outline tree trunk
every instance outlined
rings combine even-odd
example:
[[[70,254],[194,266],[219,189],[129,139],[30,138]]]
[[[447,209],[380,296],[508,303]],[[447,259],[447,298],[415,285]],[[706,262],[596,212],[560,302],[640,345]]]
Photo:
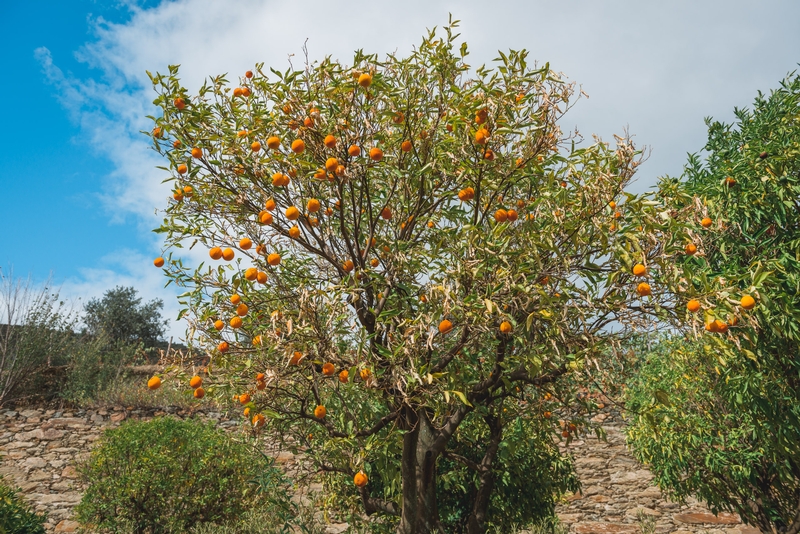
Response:
[[[402,493],[403,497],[401,519],[397,530],[398,534],[424,534],[443,531],[439,522],[436,498],[436,463],[439,453],[434,450],[433,446],[438,433],[432,426],[424,409],[415,410],[408,406],[404,411],[404,426],[407,431],[403,438],[403,446],[401,471],[403,488]]]
[[[503,434],[503,428],[499,418],[491,415],[483,418],[490,430],[490,439],[485,453],[480,465],[479,478],[479,488],[473,504],[473,508],[467,523],[467,534],[485,534],[488,509],[495,481],[494,470],[494,463]]]

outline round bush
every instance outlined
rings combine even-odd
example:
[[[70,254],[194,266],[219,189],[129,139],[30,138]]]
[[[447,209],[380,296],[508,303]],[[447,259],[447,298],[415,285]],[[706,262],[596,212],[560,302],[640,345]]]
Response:
[[[45,516],[34,513],[27,504],[23,502],[16,491],[6,486],[0,480],[0,533],[5,534],[45,534],[44,526]]]
[[[210,423],[164,417],[145,422],[129,421],[118,428],[106,431],[88,460],[79,470],[88,487],[76,511],[78,521],[96,530],[142,534],[186,532],[199,523],[223,522],[239,516],[245,511],[256,486],[251,483],[264,469],[271,469],[267,458],[248,445],[236,441]]]

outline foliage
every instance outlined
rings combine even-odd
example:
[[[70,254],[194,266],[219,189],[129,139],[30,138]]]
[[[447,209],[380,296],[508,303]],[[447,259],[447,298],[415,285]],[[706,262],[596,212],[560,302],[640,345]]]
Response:
[[[206,522],[223,522],[241,516],[255,492],[251,481],[264,470],[274,468],[245,443],[237,442],[210,423],[164,417],[145,422],[127,421],[116,429],[107,430],[85,464],[80,469],[83,480],[88,486],[75,513],[81,523],[103,531],[145,533],[154,534],[187,531],[194,526]]]
[[[533,426],[547,452],[561,431],[568,440],[584,425],[585,405],[575,402],[575,387],[606,363],[599,355],[625,338],[625,329],[653,317],[670,318],[657,279],[680,250],[673,237],[676,224],[662,204],[623,193],[641,159],[628,138],[578,146],[557,124],[573,102],[573,86],[547,66],[528,65],[526,51],[501,52],[495,69],[479,67],[470,78],[466,43],[457,48],[454,22],[440,36],[433,30],[407,58],[356,53],[352,68],[327,59],[283,72],[258,66],[232,93],[225,76],[214,77],[192,98],[180,84],[177,66],[152,77],[160,111],[152,135],[154,149],[164,156],[174,192],[159,230],[166,239],[166,272],[171,282],[187,289],[181,298],[195,341],[210,351],[214,370],[203,384],[210,397],[249,393],[244,403],[289,447],[300,448],[329,478],[328,503],[339,507],[360,504],[362,513],[397,516],[398,532],[427,532],[441,527],[436,504],[439,460],[458,453],[457,429],[470,417],[468,436],[489,436],[475,474],[462,476],[478,483],[470,505],[469,532],[485,531],[494,488],[549,487],[556,457],[543,454],[538,470],[509,469],[499,458],[512,453],[517,421],[522,416],[540,420]],[[175,250],[195,245],[209,250],[213,262],[191,267]],[[651,287],[630,275],[633,264],[648,264]],[[544,419],[557,403],[569,428]],[[363,469],[371,481],[361,489],[353,488],[353,476]],[[533,512],[547,508],[550,496],[542,495]],[[326,407],[325,416],[313,415],[318,404]],[[335,379],[343,369],[349,373],[346,382]]]
[[[283,534],[292,533],[315,534],[324,532],[323,526],[314,517],[314,510],[310,507],[292,500],[288,489],[290,483],[282,471],[274,466],[274,460],[265,457],[267,468],[256,474],[252,482],[256,485],[256,492],[249,501],[249,509],[242,517],[238,517],[234,520],[220,525],[206,523],[199,525],[193,530],[193,534],[237,534],[243,532],[250,534]]]
[[[497,457],[496,479],[487,512],[486,522],[488,531],[502,533],[511,532],[518,527],[527,527],[552,520],[557,500],[568,491],[578,492],[579,486],[570,457],[563,457],[551,438],[550,426],[542,419],[523,415],[507,426]],[[440,480],[437,497],[445,531],[454,533],[465,532],[472,510],[467,507],[475,501],[475,493],[480,489],[480,482],[475,469],[468,468],[465,464],[479,464],[485,453],[485,444],[492,442],[485,426],[466,420],[454,435],[451,450],[439,464]],[[529,480],[536,480],[538,491],[530,491]]]
[[[139,346],[124,341],[111,341],[104,332],[96,337],[83,336],[70,353],[67,376],[62,393],[63,397],[77,403],[85,403],[96,398],[100,392],[111,387],[114,382],[126,379],[125,372],[125,366],[134,362]]]
[[[37,288],[30,279],[15,278],[12,272],[5,273],[0,269],[0,357],[0,407],[6,402],[19,396],[22,386],[29,377],[36,374],[52,362],[63,358],[73,345],[72,329],[76,318],[47,284]]]
[[[674,341],[649,356],[641,377],[630,393],[634,409],[643,410],[629,434],[640,458],[650,463],[661,486],[679,498],[696,493],[715,509],[733,510],[765,532],[797,532],[800,526],[800,290],[800,76],[792,75],[768,95],[758,95],[752,110],[737,108],[735,125],[708,120],[709,134],[705,157],[691,156],[682,182],[671,178],[661,183],[660,195],[677,209],[674,216],[694,221],[695,229],[686,234],[698,250],[679,259],[674,288],[682,305],[691,297],[702,305],[697,313],[686,312],[695,343]],[[706,216],[712,222],[706,230],[696,222]],[[752,296],[752,304],[741,300]]]
[[[28,504],[22,501],[19,493],[5,485],[0,479],[0,534],[45,534],[44,524],[46,517],[33,512]]]
[[[91,299],[85,305],[83,319],[89,333],[95,336],[105,335],[113,342],[119,342],[131,344],[142,343],[147,347],[154,347],[164,335],[166,322],[161,315],[163,304],[162,299],[155,299],[146,303],[142,303],[142,299],[137,296],[137,290],[132,287],[117,286],[113,289],[106,291],[101,299]]]

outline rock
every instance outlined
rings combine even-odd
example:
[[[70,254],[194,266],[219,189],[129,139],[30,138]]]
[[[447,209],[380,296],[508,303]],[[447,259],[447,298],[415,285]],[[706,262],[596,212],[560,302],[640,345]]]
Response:
[[[69,533],[76,532],[80,528],[80,524],[78,522],[70,520],[63,520],[57,524],[54,531],[56,533]]]
[[[611,501],[610,497],[603,495],[600,494],[596,495],[592,495],[591,500],[597,503],[603,503]]]
[[[597,522],[584,522],[575,524],[573,528],[576,534],[635,534],[639,532],[637,525],[617,523]]]
[[[32,409],[28,409],[30,410],[25,410],[19,413],[20,416],[26,418],[30,418],[37,417],[41,416],[41,412],[40,410]]]
[[[37,457],[29,457],[23,462],[23,466],[32,469],[41,468],[46,467],[47,463],[44,459]]]
[[[689,512],[691,513],[675,514],[673,517],[674,520],[686,524],[706,524],[729,525],[742,523],[738,515],[729,513],[722,512],[718,515],[715,515],[709,512]]]
[[[559,513],[557,515],[560,521],[564,523],[569,524],[575,523],[582,518],[583,514],[579,513]]]
[[[634,519],[638,518],[640,513],[648,516],[659,517],[663,514],[659,512],[650,508],[640,506],[635,508],[628,509],[625,514],[625,515]]]
[[[725,534],[762,534],[760,529],[747,525],[742,524],[735,527],[732,527],[725,529]]]
[[[78,473],[75,467],[74,466],[68,465],[69,466],[65,467],[61,473],[61,477],[66,478],[72,478],[70,479],[78,478]]]
[[[123,412],[118,412],[111,415],[110,420],[115,423],[118,423],[122,421],[126,418],[126,414]]]

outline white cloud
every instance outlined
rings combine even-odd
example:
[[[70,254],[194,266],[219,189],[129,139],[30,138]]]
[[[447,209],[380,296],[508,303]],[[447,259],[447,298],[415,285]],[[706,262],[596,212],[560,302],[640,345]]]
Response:
[[[146,10],[133,6],[131,18],[122,25],[94,19],[95,38],[75,53],[78,59],[94,68],[95,77],[79,80],[65,75],[53,62],[46,48],[36,51],[47,77],[59,90],[62,102],[79,123],[93,147],[116,163],[102,198],[111,218],[133,215],[143,234],[159,223],[155,208],[163,207],[169,193],[156,166],[161,163],[139,131],[151,129],[145,115],[154,113],[152,92],[144,70],[164,72],[168,64],[180,64],[183,84],[193,92],[207,76],[228,72],[231,80],[258,62],[284,69],[291,53],[295,65],[302,64],[301,50],[306,39],[312,60],[327,54],[346,62],[357,47],[373,53],[408,52],[428,27],[446,24],[449,11],[462,20],[462,36],[470,43],[472,65],[490,61],[499,49],[530,49],[532,59],[551,62],[551,66],[582,85],[592,98],[577,105],[566,125],[577,124],[584,134],[598,133],[607,138],[629,126],[639,143],[653,146],[653,158],[641,169],[640,190],[653,183],[657,174],[679,174],[686,152],[699,150],[705,142],[704,115],[730,118],[733,106],[748,105],[757,90],[773,87],[800,59],[800,35],[793,26],[800,17],[800,5],[790,0],[760,2],[717,0],[700,3],[686,0],[667,3],[572,1],[433,2],[416,0],[403,3],[359,0],[344,2],[309,0],[302,2],[242,0],[227,3],[213,0],[174,0]],[[82,281],[72,281],[70,287],[96,294],[127,279],[145,295],[164,295],[162,274],[148,260],[117,250],[106,268],[85,270]],[[158,254],[159,241],[152,237],[152,254]],[[123,266],[113,258],[127,256]]]

